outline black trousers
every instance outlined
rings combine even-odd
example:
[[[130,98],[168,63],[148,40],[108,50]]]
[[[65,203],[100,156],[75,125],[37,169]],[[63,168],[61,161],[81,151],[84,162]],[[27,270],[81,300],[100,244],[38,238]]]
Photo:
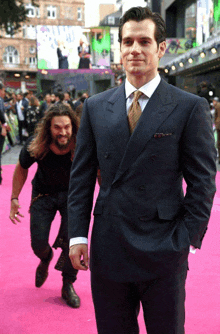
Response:
[[[0,184],[2,180],[1,170],[2,172],[1,163],[2,153],[4,144],[5,138],[4,136],[0,135]]]
[[[24,138],[22,134],[22,129],[25,128],[25,121],[22,121],[18,120],[18,126],[19,130],[18,128],[19,132],[19,140],[21,145],[23,141],[24,139]]]
[[[94,305],[98,332],[100,334],[139,334],[139,329],[137,319],[138,310],[141,302],[142,305],[145,323],[148,334],[184,334],[185,310],[184,304],[185,300],[185,284],[188,264],[186,262],[181,268],[180,272],[174,274],[143,282],[129,283],[121,283],[108,280],[93,272],[91,274],[91,281],[93,301]]]
[[[73,268],[69,256],[68,237],[67,222],[68,224],[67,211],[67,191],[63,191],[51,195],[39,197],[31,206],[30,210],[31,216],[31,245],[34,252],[36,256],[43,260],[47,259],[51,251],[51,247],[48,242],[51,225],[56,215],[57,211],[59,211],[61,216],[61,227],[59,233],[57,245],[59,243],[58,247],[61,247],[63,256],[62,262],[62,268],[57,270],[62,270],[62,276],[68,279],[72,282],[76,281],[77,270]],[[37,197],[40,193],[33,190],[32,193],[32,199]]]

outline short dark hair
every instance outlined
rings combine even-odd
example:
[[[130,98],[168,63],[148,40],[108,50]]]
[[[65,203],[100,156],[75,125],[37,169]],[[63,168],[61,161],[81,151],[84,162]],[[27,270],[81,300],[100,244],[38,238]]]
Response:
[[[125,23],[131,20],[138,22],[142,21],[146,19],[149,19],[153,21],[155,25],[155,39],[157,43],[158,47],[161,42],[162,42],[166,40],[166,28],[165,23],[163,19],[159,13],[153,12],[147,7],[142,7],[138,6],[140,7],[133,7],[126,11],[122,17],[120,18],[119,25],[119,31],[118,40],[121,45],[122,39],[122,29]]]
[[[5,87],[1,81],[0,83],[0,89],[6,88]]]
[[[59,98],[61,102],[64,100],[64,94],[61,92],[57,92],[56,91],[55,96]]]
[[[83,93],[80,91],[77,92],[77,97],[80,98],[82,97]]]

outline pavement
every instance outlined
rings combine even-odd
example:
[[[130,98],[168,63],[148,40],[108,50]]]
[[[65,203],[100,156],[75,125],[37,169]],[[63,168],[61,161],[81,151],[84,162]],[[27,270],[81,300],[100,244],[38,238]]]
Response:
[[[23,146],[19,145],[15,145],[15,146],[11,148],[2,154],[2,165],[5,165],[16,164],[18,160],[19,156],[19,154]]]
[[[20,151],[21,151],[22,147],[21,145],[15,145],[15,146],[11,148],[2,155],[2,165],[16,164],[18,160]],[[220,171],[220,165],[217,161],[217,170]]]

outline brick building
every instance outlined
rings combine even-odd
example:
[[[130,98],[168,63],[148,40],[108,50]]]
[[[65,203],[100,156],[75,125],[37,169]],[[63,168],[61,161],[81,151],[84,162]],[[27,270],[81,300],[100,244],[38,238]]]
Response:
[[[6,86],[16,90],[20,90],[24,91],[29,89],[36,91],[37,87],[36,83],[37,67],[36,25],[76,26],[80,26],[84,27],[85,23],[84,18],[84,13],[85,7],[84,0],[38,0],[39,7],[34,7],[29,0],[24,0],[25,5],[28,10],[28,19],[22,26],[19,32],[13,35],[7,35],[4,30],[0,32],[1,36],[0,43],[0,79],[4,82]]]

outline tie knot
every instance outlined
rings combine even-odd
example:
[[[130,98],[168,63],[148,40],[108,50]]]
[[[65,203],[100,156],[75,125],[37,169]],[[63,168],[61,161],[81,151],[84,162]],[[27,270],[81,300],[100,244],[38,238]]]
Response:
[[[136,90],[134,93],[134,100],[133,101],[137,102],[139,99],[143,94],[141,91]]]

